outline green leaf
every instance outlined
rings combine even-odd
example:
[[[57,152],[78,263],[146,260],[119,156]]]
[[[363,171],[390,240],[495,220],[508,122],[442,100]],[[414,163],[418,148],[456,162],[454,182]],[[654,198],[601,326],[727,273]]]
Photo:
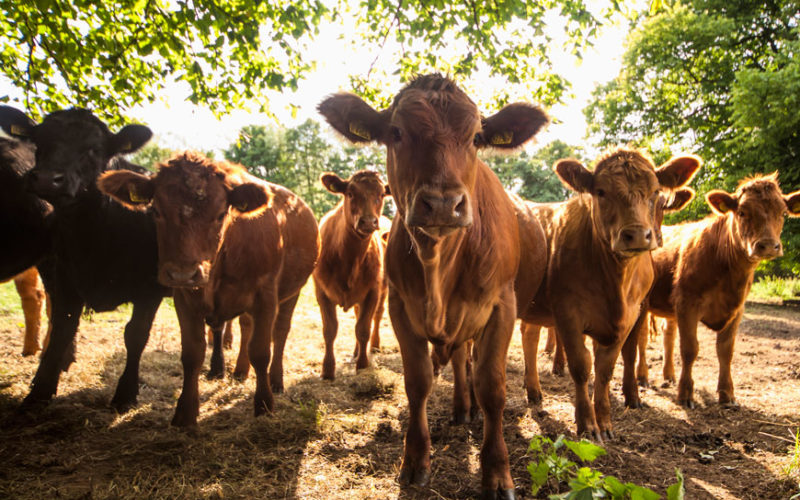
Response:
[[[606,455],[606,450],[602,447],[594,444],[587,440],[582,440],[579,442],[565,440],[565,445],[577,456],[582,460],[589,462],[593,461],[600,456]]]
[[[676,474],[677,482],[669,486],[666,491],[667,495],[667,500],[684,500],[685,494],[684,477],[680,470],[676,468],[675,472]]]

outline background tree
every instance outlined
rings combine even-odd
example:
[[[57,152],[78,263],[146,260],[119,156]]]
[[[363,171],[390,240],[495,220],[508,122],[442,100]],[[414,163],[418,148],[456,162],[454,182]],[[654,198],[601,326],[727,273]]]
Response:
[[[361,52],[375,58],[367,75],[353,77],[357,89],[376,104],[388,98],[385,82],[393,72],[405,81],[414,73],[436,70],[449,72],[461,81],[479,69],[533,90],[535,99],[547,105],[560,100],[569,84],[553,72],[549,54],[554,42],[544,31],[545,19],[562,23],[568,48],[578,56],[597,34],[597,28],[611,13],[592,14],[581,0],[478,2],[367,0],[356,3],[348,0],[307,0],[218,2],[211,0],[113,0],[101,2],[59,0],[37,1],[0,0],[0,73],[24,93],[24,106],[36,118],[47,112],[69,106],[93,107],[105,120],[117,125],[134,105],[153,101],[168,81],[176,80],[189,84],[189,99],[219,113],[257,103],[263,112],[268,110],[267,90],[296,89],[302,79],[315,65],[315,55],[309,52],[309,42],[322,24],[337,25]],[[378,73],[376,64],[381,57],[386,73]],[[388,45],[399,47],[401,58]],[[611,9],[618,9],[618,2],[611,1]],[[10,96],[0,96],[0,101],[8,101]]]
[[[758,1],[752,0],[695,0],[684,3],[661,3],[656,14],[638,19],[629,37],[619,77],[594,91],[595,100],[585,111],[594,140],[599,145],[631,142],[651,149],[657,158],[666,158],[671,150],[694,151],[706,161],[695,182],[699,195],[687,211],[681,212],[679,217],[697,218],[708,213],[703,196],[711,188],[734,189],[739,179],[757,172],[771,172],[779,168],[781,185],[787,191],[800,188],[800,116],[796,111],[800,93],[800,2],[793,0]],[[783,236],[787,257],[768,266],[772,272],[800,272],[800,222],[788,220]]]
[[[568,145],[562,141],[557,140],[548,144],[531,156],[525,152],[512,156],[498,155],[488,156],[484,159],[487,163],[498,176],[506,188],[527,200],[541,202],[551,202],[562,201],[568,198],[569,193],[552,169],[559,159],[568,158],[577,158],[585,162],[581,148]]]
[[[380,172],[385,180],[385,154],[377,148],[371,147],[356,148],[351,146],[343,147],[330,141],[322,131],[320,124],[311,119],[294,128],[270,128],[258,125],[245,126],[240,132],[238,140],[224,152],[225,158],[245,166],[253,175],[271,182],[285,186],[301,196],[319,218],[338,203],[339,197],[331,194],[323,187],[319,180],[323,172],[331,171],[344,178],[348,177],[357,170],[368,169]]]

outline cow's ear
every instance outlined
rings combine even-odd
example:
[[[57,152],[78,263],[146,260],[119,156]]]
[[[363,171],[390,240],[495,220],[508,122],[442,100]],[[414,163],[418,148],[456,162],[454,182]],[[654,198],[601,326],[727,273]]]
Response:
[[[7,134],[12,137],[19,139],[28,139],[32,134],[35,124],[25,113],[12,107],[4,105],[0,107],[0,128]]]
[[[148,142],[152,136],[152,132],[148,127],[141,125],[127,125],[121,129],[118,133],[112,136],[109,142],[109,150],[112,155],[121,154],[126,154],[134,152]]]
[[[475,139],[475,147],[489,147],[501,149],[513,149],[521,146],[540,131],[549,121],[547,114],[539,107],[524,103],[515,103],[506,106],[495,114],[482,120],[482,129]]]
[[[388,183],[384,185],[384,196],[391,196],[391,192]]]
[[[656,175],[661,186],[672,189],[684,186],[690,182],[702,164],[702,159],[695,155],[680,155],[672,158],[656,169]]]
[[[678,211],[681,210],[687,206],[695,196],[695,191],[690,188],[683,187],[674,191],[667,202],[664,206],[664,210],[668,212]]]
[[[329,192],[336,194],[345,194],[348,186],[348,181],[342,179],[334,173],[326,172],[321,175],[320,180],[321,182]]]
[[[348,93],[337,93],[323,100],[317,107],[319,112],[333,128],[351,142],[356,143],[367,143],[375,141],[385,143],[387,139],[388,123],[388,114],[377,111],[356,95]]]
[[[128,208],[133,209],[143,209],[151,202],[154,195],[154,185],[153,181],[150,177],[134,172],[127,170],[117,170],[103,173],[98,179],[97,184],[100,190]]]
[[[271,198],[264,188],[264,187],[258,184],[248,182],[239,185],[230,190],[228,194],[228,204],[240,212],[245,213],[255,211],[267,205]]]
[[[800,216],[800,190],[783,196],[788,209],[789,216]]]
[[[573,159],[564,159],[557,162],[554,168],[558,176],[566,187],[580,193],[591,193],[593,186],[593,175],[580,161]]]
[[[735,211],[738,207],[738,202],[736,198],[727,192],[720,190],[712,190],[706,194],[706,199],[713,212],[717,214],[722,215],[730,211]]]

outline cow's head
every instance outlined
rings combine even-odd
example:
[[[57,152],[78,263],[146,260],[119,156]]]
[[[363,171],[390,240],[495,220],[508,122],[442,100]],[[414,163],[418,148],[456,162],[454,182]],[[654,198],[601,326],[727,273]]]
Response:
[[[321,182],[331,193],[343,195],[343,206],[348,225],[359,238],[369,238],[379,227],[379,219],[383,210],[384,199],[389,193],[388,185],[384,184],[377,172],[362,170],[355,173],[348,179],[344,180],[334,173],[324,173],[321,177]]]
[[[388,109],[378,112],[355,95],[342,93],[329,97],[317,107],[333,128],[354,143],[379,142],[387,147],[387,169],[388,181],[400,217],[414,238],[416,229],[435,241],[472,224],[474,213],[472,198],[475,192],[478,162],[477,151],[482,148],[514,149],[520,146],[540,130],[549,120],[540,108],[525,104],[509,104],[493,116],[482,119],[475,104],[448,78],[435,74],[418,77],[399,92]]]
[[[679,188],[688,183],[702,163],[697,156],[681,156],[673,158],[656,169],[650,159],[640,152],[632,149],[618,148],[603,155],[598,159],[592,172],[576,160],[560,160],[554,168],[566,186],[591,198],[591,214],[594,231],[597,237],[606,242],[614,253],[621,257],[632,257],[657,248],[661,242],[660,228],[664,211],[680,209],[692,198],[693,192],[689,189],[682,189],[668,195],[662,190]]]
[[[232,217],[230,207],[241,213],[261,209],[270,199],[263,185],[246,182],[244,169],[226,162],[214,162],[197,153],[187,152],[174,157],[160,167],[156,176],[152,178],[129,171],[115,171],[106,173],[97,181],[101,190],[131,209],[150,209],[156,223],[159,258],[158,279],[163,285],[173,287],[197,287],[207,284],[210,270],[224,233]]]
[[[746,252],[749,259],[756,261],[772,259],[783,255],[780,237],[786,215],[795,216],[800,215],[800,190],[783,196],[777,181],[777,172],[766,176],[756,176],[742,181],[733,195],[721,190],[713,190],[707,193],[706,200],[716,214],[727,216],[734,235]]]
[[[141,125],[127,125],[115,134],[100,120],[87,110],[75,109],[54,112],[45,117],[41,123],[37,125],[21,112],[4,106],[0,108],[0,126],[11,136],[32,142],[36,147],[36,165],[27,175],[28,184],[36,194],[56,205],[67,203],[82,191],[93,188],[99,175],[106,170],[110,162],[116,155],[134,152],[147,142],[152,136],[150,129]]]

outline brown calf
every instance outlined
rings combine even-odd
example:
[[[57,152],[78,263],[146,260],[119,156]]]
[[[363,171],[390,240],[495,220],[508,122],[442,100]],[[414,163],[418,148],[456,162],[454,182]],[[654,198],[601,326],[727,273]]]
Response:
[[[313,275],[317,300],[321,311],[325,349],[322,371],[322,378],[331,379],[335,378],[335,358],[333,349],[338,327],[336,306],[342,307],[345,311],[354,306],[357,319],[356,326],[356,369],[369,367],[368,348],[370,342],[374,351],[380,347],[379,324],[383,315],[387,286],[384,277],[384,244],[378,231],[380,218],[388,188],[376,172],[361,170],[345,181],[332,173],[322,174],[321,181],[330,192],[342,195],[342,201],[322,218],[320,225],[320,256]]]
[[[156,222],[159,258],[158,265],[159,282],[174,288],[174,299],[180,325],[184,374],[183,389],[171,424],[181,426],[195,426],[199,412],[198,378],[203,362],[206,344],[204,322],[220,330],[226,321],[245,313],[253,317],[253,331],[248,348],[250,360],[256,374],[255,415],[273,410],[273,392],[283,391],[282,357],[292,315],[300,290],[312,272],[318,253],[318,233],[315,216],[301,199],[285,188],[259,180],[240,167],[223,161],[212,161],[196,153],[188,152],[177,156],[160,166],[158,174],[152,178],[124,171],[106,173],[98,182],[102,190],[130,207],[149,206]],[[270,344],[274,345],[274,353],[270,357]]]
[[[564,345],[569,369],[576,387],[576,418],[578,434],[587,433],[599,440],[613,437],[608,390],[614,364],[638,316],[641,304],[652,284],[653,271],[649,252],[659,244],[662,209],[672,209],[680,197],[665,197],[660,192],[661,188],[676,188],[688,183],[701,164],[698,158],[690,156],[674,158],[656,170],[648,157],[635,150],[619,148],[600,156],[592,172],[575,160],[560,160],[554,168],[564,184],[580,194],[566,202],[537,205],[537,213],[547,236],[549,255],[546,278],[524,320],[535,325],[555,326],[558,338]],[[539,382],[533,377],[539,332],[535,329],[536,334],[522,337],[530,382]],[[591,355],[584,345],[584,335],[591,337],[594,343],[595,382],[594,387],[594,409],[591,404],[588,389]],[[541,389],[528,387],[529,398],[541,400]]]
[[[717,332],[716,351],[720,367],[717,390],[720,404],[735,404],[731,367],[735,339],[744,309],[745,299],[752,283],[754,271],[759,262],[782,256],[780,237],[785,215],[800,216],[800,190],[784,196],[780,190],[776,173],[766,176],[757,176],[743,180],[733,194],[718,190],[710,191],[705,197],[714,214],[700,221],[664,227],[664,247],[654,251],[655,281],[648,300],[649,311],[668,319],[674,324],[665,331],[665,355],[664,378],[674,383],[674,368],[672,364],[672,347],[675,323],[679,331],[682,371],[678,388],[678,402],[684,406],[694,408],[692,367],[698,353],[697,328],[698,321]],[[626,404],[637,407],[638,399],[632,368],[636,354],[626,353],[626,383],[634,389],[626,394]],[[647,380],[646,362],[642,359],[638,374],[641,380]],[[636,334],[640,338],[647,333],[644,328]]]
[[[481,451],[482,487],[485,496],[515,497],[506,448],[502,434],[502,417],[505,399],[505,360],[516,314],[514,284],[519,264],[520,237],[514,206],[491,170],[477,156],[477,150],[484,147],[515,148],[529,139],[548,121],[541,109],[523,104],[510,104],[491,117],[482,118],[473,102],[450,80],[437,74],[417,77],[396,95],[390,108],[379,112],[352,94],[337,94],[323,101],[318,108],[332,126],[352,142],[376,141],[386,146],[388,181],[397,209],[387,247],[386,266],[389,279],[389,312],[402,355],[406,391],[409,403],[409,422],[399,480],[404,484],[426,484],[430,477],[430,442],[426,406],[434,377],[428,342],[435,344],[439,356],[453,357],[454,366],[467,366],[455,357],[468,355],[466,344],[473,339],[474,392],[484,415],[484,438]]]

